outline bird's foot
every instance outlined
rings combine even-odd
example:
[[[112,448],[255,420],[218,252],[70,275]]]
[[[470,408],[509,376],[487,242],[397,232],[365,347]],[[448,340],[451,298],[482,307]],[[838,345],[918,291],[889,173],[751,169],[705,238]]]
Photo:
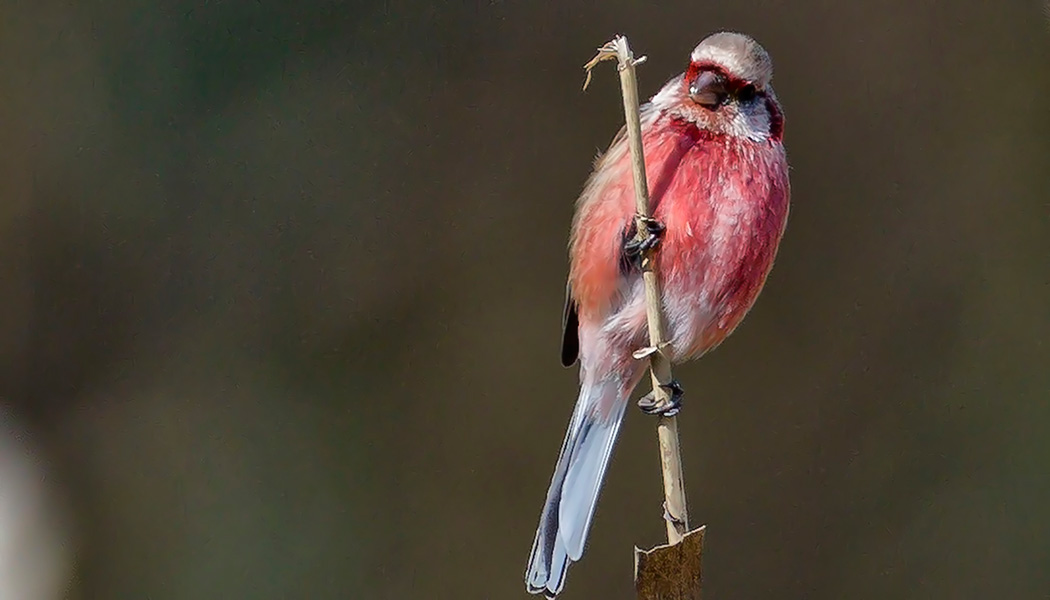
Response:
[[[669,384],[659,386],[668,391],[670,395],[669,401],[659,403],[653,390],[638,400],[638,406],[645,414],[667,417],[673,417],[680,411],[682,404],[682,399],[684,391],[678,381],[672,379]]]
[[[647,254],[658,246],[667,227],[659,221],[650,217],[637,217],[633,220],[623,245],[624,262],[640,270]],[[637,230],[639,220],[645,228],[646,233],[645,237],[638,237]]]

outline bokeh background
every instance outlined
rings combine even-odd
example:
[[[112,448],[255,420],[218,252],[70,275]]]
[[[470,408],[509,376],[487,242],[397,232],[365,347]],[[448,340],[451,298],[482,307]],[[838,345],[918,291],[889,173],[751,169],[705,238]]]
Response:
[[[603,68],[583,95],[581,66],[605,40],[622,31],[649,60],[639,71],[644,96],[681,70],[696,41],[725,27],[756,35],[775,58],[775,86],[785,107],[794,204],[778,263],[757,306],[737,333],[714,354],[676,370],[688,394],[680,421],[691,515],[708,526],[704,596],[713,599],[1050,598],[1050,28],[1040,2],[818,1],[475,3],[271,1],[184,2],[0,2],[0,397],[4,413],[0,461],[0,595],[4,598],[240,598],[469,599],[524,598],[522,575],[540,507],[575,394],[576,373],[557,364],[571,206],[597,153],[623,120],[614,69]],[[585,556],[571,571],[565,598],[632,598],[632,547],[662,542],[661,488],[653,420],[629,412]]]

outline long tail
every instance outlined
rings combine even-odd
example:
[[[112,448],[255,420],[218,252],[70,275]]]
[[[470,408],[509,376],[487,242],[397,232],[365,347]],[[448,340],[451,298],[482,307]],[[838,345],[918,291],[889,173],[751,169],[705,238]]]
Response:
[[[624,414],[627,400],[633,386],[620,375],[611,375],[593,383],[584,382],[566,434],[544,505],[526,573],[526,586],[529,593],[542,593],[552,599],[561,591],[569,564],[580,559],[595,510],[602,483]]]

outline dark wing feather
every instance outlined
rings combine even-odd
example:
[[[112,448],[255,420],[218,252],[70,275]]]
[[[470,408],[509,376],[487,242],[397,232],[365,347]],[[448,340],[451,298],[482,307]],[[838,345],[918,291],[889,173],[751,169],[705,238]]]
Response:
[[[563,366],[568,367],[574,364],[578,357],[579,351],[579,345],[578,330],[579,324],[576,303],[572,296],[571,287],[569,283],[566,284],[566,294],[562,326],[563,324],[563,334],[561,352],[561,361]]]

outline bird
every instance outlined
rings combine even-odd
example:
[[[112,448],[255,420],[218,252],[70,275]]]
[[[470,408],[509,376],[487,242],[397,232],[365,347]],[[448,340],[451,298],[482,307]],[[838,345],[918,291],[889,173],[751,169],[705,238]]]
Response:
[[[525,574],[527,592],[553,598],[563,590],[569,564],[581,560],[601,488],[631,393],[643,376],[648,362],[634,357],[635,351],[649,344],[642,262],[652,249],[669,344],[665,351],[673,364],[695,359],[714,349],[735,330],[755,302],[769,275],[787,224],[790,198],[788,163],[783,141],[785,117],[771,84],[773,65],[768,52],[750,36],[722,30],[703,39],[691,52],[687,70],[669,80],[640,110],[641,131],[652,212],[639,236],[631,164],[625,128],[619,131],[604,154],[599,156],[577,202],[569,243],[570,264],[563,321],[561,363],[568,368],[579,360],[580,389],[545,500]],[[651,393],[637,402],[644,412],[671,417],[681,408],[682,387],[674,380],[666,385],[672,401],[658,404]]]

